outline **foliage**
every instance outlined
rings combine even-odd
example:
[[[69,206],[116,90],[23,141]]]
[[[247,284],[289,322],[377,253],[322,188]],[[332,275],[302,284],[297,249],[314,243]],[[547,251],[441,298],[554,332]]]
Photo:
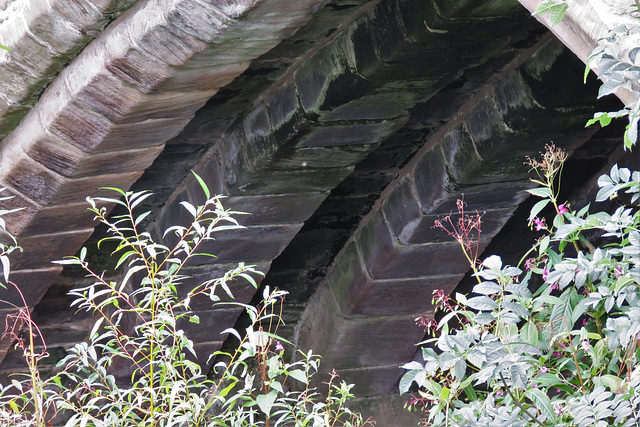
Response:
[[[532,208],[529,224],[543,234],[517,267],[504,265],[498,256],[489,256],[478,265],[473,258],[471,264],[478,282],[470,298],[458,293],[454,301],[441,292],[436,295],[436,305],[446,314],[438,324],[422,320],[434,337],[421,344],[424,363],[415,361],[404,365],[406,372],[400,383],[400,392],[407,393],[414,382],[420,388],[411,405],[426,405],[428,425],[531,425],[633,425],[640,414],[640,367],[638,363],[640,326],[640,213],[636,207],[622,205],[611,214],[604,212],[589,214],[588,206],[575,213],[566,203],[558,204],[557,177],[566,158],[561,150],[549,145],[541,160],[528,160],[537,177],[531,181],[538,184],[530,193],[543,199]],[[624,196],[634,204],[640,197],[640,173],[614,166],[608,175],[600,176],[598,201]],[[546,205],[553,206],[555,213],[551,226],[537,216]],[[603,242],[597,246],[586,238],[595,234]]]
[[[597,45],[587,58],[587,66],[585,72],[585,82],[590,69],[595,69],[603,83],[599,91],[598,98],[623,90],[630,94],[633,101],[620,110],[611,112],[598,112],[587,122],[587,126],[598,123],[604,126],[608,125],[613,118],[627,117],[629,121],[624,136],[624,143],[625,149],[630,149],[638,141],[638,125],[640,121],[640,65],[640,45],[640,29],[636,26],[629,28],[624,25],[618,25],[608,31],[607,35],[599,40]],[[549,14],[549,25],[553,26],[561,22],[569,6],[569,0],[543,0],[533,14],[538,15]],[[630,15],[640,17],[640,0],[634,0],[630,7]]]
[[[286,362],[283,339],[276,335],[280,322],[280,307],[286,292],[265,288],[261,305],[254,307],[233,301],[232,284],[241,279],[256,285],[254,278],[260,272],[244,264],[187,292],[179,291],[185,280],[184,267],[193,256],[201,255],[199,247],[220,232],[240,228],[233,215],[238,213],[224,210],[218,197],[212,197],[201,179],[196,176],[208,198],[202,206],[195,206],[186,201],[181,204],[192,217],[189,227],[173,226],[166,230],[164,238],[176,242],[171,246],[155,242],[150,234],[139,229],[141,222],[149,213],[138,215],[133,212],[151,193],[114,190],[120,198],[88,198],[93,214],[109,229],[110,235],[98,244],[115,243],[118,268],[125,267],[119,280],[107,280],[105,274],[93,272],[86,260],[87,251],[83,248],[77,257],[71,257],[57,263],[80,266],[94,282],[90,285],[73,290],[74,307],[94,313],[98,318],[87,342],[76,344],[59,364],[60,372],[45,380],[40,379],[37,363],[47,350],[35,355],[36,340],[44,342],[25,309],[28,342],[20,342],[30,365],[29,374],[3,387],[0,396],[0,420],[7,423],[43,426],[59,413],[67,419],[66,426],[254,426],[258,425],[333,426],[356,426],[365,424],[360,415],[349,410],[344,404],[351,396],[351,386],[331,376],[328,397],[323,397],[312,385],[312,378],[318,369],[319,357],[311,353],[301,354],[297,362]],[[198,323],[199,319],[190,309],[191,300],[208,297],[214,307],[224,304],[242,305],[249,315],[252,324],[242,333],[232,328],[224,331],[237,337],[240,343],[234,353],[216,352],[215,378],[208,378],[199,365],[194,344],[183,331],[185,323]],[[8,255],[16,246],[1,246],[5,283],[10,284]],[[125,213],[110,219],[98,204],[119,204]],[[223,292],[232,302],[220,301]]]

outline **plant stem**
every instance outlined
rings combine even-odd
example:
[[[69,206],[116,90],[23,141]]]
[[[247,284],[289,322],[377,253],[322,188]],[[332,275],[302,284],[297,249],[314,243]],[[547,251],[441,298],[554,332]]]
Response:
[[[510,396],[515,404],[526,414],[534,421],[541,426],[545,427],[543,423],[538,420],[535,416],[529,413],[527,409],[524,408],[516,397],[517,396],[514,396],[505,380],[503,375],[501,371],[500,373],[500,377],[507,392]]]

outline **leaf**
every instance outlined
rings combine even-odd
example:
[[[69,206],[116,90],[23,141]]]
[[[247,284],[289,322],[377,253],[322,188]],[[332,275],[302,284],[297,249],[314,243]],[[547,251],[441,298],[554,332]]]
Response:
[[[549,398],[542,390],[538,389],[530,389],[525,392],[526,396],[533,401],[536,407],[538,407],[547,418],[547,422],[554,420],[556,418]]]
[[[532,208],[530,212],[529,220],[531,223],[536,216],[537,216],[540,211],[546,207],[546,205],[551,201],[548,199],[544,199],[542,200],[537,202]]]
[[[550,198],[552,194],[551,193],[550,189],[547,187],[538,187],[540,188],[536,188],[525,190],[529,193],[536,196],[543,198]]]
[[[477,296],[479,297],[474,297],[468,300],[467,303],[468,306],[476,310],[483,310],[487,311],[492,310],[496,308],[496,302],[492,299],[486,296]]]
[[[260,409],[264,413],[269,417],[272,408],[277,396],[277,391],[273,390],[268,393],[269,394],[263,395],[258,395],[256,398],[256,402]]]
[[[200,185],[207,199],[210,199],[211,195],[210,196],[210,191],[208,187],[202,178],[197,174],[193,171],[192,172],[192,173]]]
[[[403,394],[408,392],[416,376],[420,371],[417,369],[413,369],[403,375],[400,381],[399,386],[399,390],[400,394]]]
[[[308,381],[306,373],[302,370],[293,370],[289,372],[288,371],[288,375],[293,378],[303,383],[307,384]]]
[[[494,282],[489,281],[485,281],[473,287],[473,292],[478,294],[487,295],[491,295],[501,292],[501,287]]]
[[[183,201],[179,203],[195,218],[197,217],[197,212],[195,207],[190,203],[186,201]]]
[[[9,281],[10,269],[10,261],[8,256],[4,255],[3,255],[1,256],[0,257],[0,262],[2,263],[3,271],[3,276],[6,283],[10,282]]]

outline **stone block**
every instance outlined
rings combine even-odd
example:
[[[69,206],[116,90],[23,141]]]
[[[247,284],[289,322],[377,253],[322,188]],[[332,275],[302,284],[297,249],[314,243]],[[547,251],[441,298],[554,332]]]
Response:
[[[127,149],[93,155],[89,155],[76,146],[69,144],[53,135],[43,138],[35,138],[28,141],[23,141],[23,147],[26,154],[47,168],[66,177],[79,177],[144,170],[149,167],[165,146],[161,144],[140,149],[127,150]]]
[[[330,111],[320,117],[321,122],[326,122],[346,120],[379,120],[392,119],[402,117],[407,117],[411,110],[416,105],[416,94],[411,92],[405,92],[397,91],[392,93],[388,92],[373,94],[361,97],[334,108]]]
[[[447,242],[445,243],[430,243],[419,245],[399,245],[391,251],[380,251],[379,256],[380,261],[373,266],[370,274],[375,279],[392,279],[415,278],[426,276],[443,275],[452,275],[464,273],[470,269],[469,263],[463,254],[459,242]],[[490,241],[482,239],[478,251],[479,255]]]
[[[239,215],[235,217],[241,225],[248,226],[263,225],[286,224],[297,224],[306,221],[316,210],[329,194],[326,192],[313,192],[308,193],[244,196],[231,196],[222,200],[223,206],[234,211],[245,212],[249,215]]]
[[[25,308],[25,301],[27,306],[35,306],[40,300],[47,290],[50,283],[52,283],[62,270],[62,266],[51,266],[53,267],[31,270],[18,270],[12,269],[9,279],[12,282],[19,288],[19,292],[11,285],[5,282],[3,277],[0,282],[6,285],[6,289],[0,289],[0,299],[2,308],[8,308],[7,304],[21,308]]]
[[[475,213],[476,210],[481,213],[486,210],[490,210],[513,207],[518,205],[530,196],[525,190],[535,185],[528,181],[516,181],[504,183],[494,183],[483,185],[463,187],[458,185],[457,191],[449,193],[448,198],[441,201],[442,202],[431,211],[432,214],[446,215],[452,212],[457,212],[456,200],[461,199],[465,202],[465,209],[469,213]]]
[[[74,101],[68,103],[51,105],[58,102],[66,102],[61,94],[60,99],[45,98],[20,125],[19,129],[23,128],[33,139],[27,143],[37,148],[56,143],[55,136],[76,146],[86,152],[100,152],[161,146],[165,142],[175,136],[184,128],[191,118],[190,113],[184,116],[144,119],[130,123],[116,124],[82,104]]]
[[[188,69],[181,69],[172,76],[157,85],[155,91],[181,91],[208,90],[214,88],[220,88],[230,83],[247,69],[251,61],[240,61],[236,63],[224,64],[216,66],[204,68]]]
[[[417,162],[413,170],[414,185],[418,195],[422,211],[429,213],[448,195],[446,191],[449,184],[449,179],[445,163],[443,160],[441,152],[437,147],[425,153]]]
[[[319,147],[302,147],[295,149],[290,147],[286,147],[277,151],[271,160],[269,169],[286,171],[309,167],[318,169],[327,168],[337,168],[354,166],[362,160],[371,152],[376,149],[378,144],[373,144]]]
[[[466,209],[466,215],[474,216],[477,214],[481,214],[481,230],[480,234],[475,230],[468,235],[471,240],[477,240],[479,235],[485,238],[491,238],[497,234],[511,217],[517,205],[507,208],[480,211],[479,213],[471,209]],[[434,228],[435,220],[443,220],[443,215],[427,215],[422,217],[420,221],[410,235],[406,236],[405,244],[414,244],[446,242],[455,240],[443,230]],[[455,226],[458,231],[459,229],[460,216],[457,212],[449,215],[453,225],[446,220],[444,223],[450,231]]]
[[[415,194],[412,181],[408,177],[404,177],[388,194],[382,204],[382,209],[385,218],[391,230],[396,238],[401,241],[405,241],[407,235],[411,235],[416,225],[423,216],[420,205]]]
[[[301,228],[303,224],[294,224],[290,225],[280,225],[260,227],[258,226],[224,232],[214,236],[215,240],[205,242],[198,247],[198,252],[214,254],[216,263],[244,262],[251,263],[270,261],[277,257]],[[194,256],[190,261],[190,265],[211,263],[212,258],[204,256]]]
[[[379,143],[397,131],[404,123],[404,119],[400,120],[392,120],[362,124],[357,124],[321,127],[313,131],[298,143],[298,147],[317,147],[370,144],[375,144]]]
[[[358,311],[358,307],[361,303],[363,293],[370,289],[372,280],[368,274],[362,261],[355,243],[349,243],[338,255],[326,276],[325,282],[328,287],[341,315],[349,317]]]
[[[351,391],[357,398],[363,398],[373,396],[386,396],[391,395],[397,392],[400,378],[406,371],[399,367],[403,362],[398,363],[385,366],[370,366],[361,368],[349,369],[341,369],[337,371],[339,378],[335,381],[344,381],[348,384],[355,384]],[[322,371],[318,372],[318,376],[327,376],[330,371]],[[328,367],[323,359],[321,368]],[[348,406],[351,410],[351,405]]]
[[[361,286],[358,293],[349,301],[349,305],[344,314],[348,316],[382,316],[409,315],[414,317],[428,313],[432,313],[434,308],[431,304],[431,300],[434,290],[443,289],[447,293],[452,292],[465,274],[452,275],[432,276],[406,279],[374,280],[370,279]]]
[[[20,193],[42,206],[69,203],[79,203],[88,196],[114,196],[111,192],[102,188],[107,186],[127,189],[142,175],[142,171],[102,175],[98,176],[71,180],[60,176],[50,171],[30,158],[13,144],[9,149],[3,151],[0,160],[0,180],[11,186]]]
[[[383,260],[396,250],[396,241],[391,232],[387,224],[381,211],[377,211],[365,219],[356,233],[355,241],[365,267],[370,272],[374,271]]]
[[[344,35],[340,35],[330,43],[324,46],[296,70],[294,77],[298,95],[301,105],[308,114],[319,115],[354,98],[354,91],[364,95],[366,91],[366,85],[363,79],[351,72],[353,65],[350,50],[350,40]],[[345,96],[344,87],[349,87],[349,100]]]
[[[268,93],[263,102],[267,105],[267,109],[270,123],[272,129],[277,130],[292,120],[293,116],[299,112],[299,103],[294,81],[285,81],[273,91]]]
[[[466,127],[470,135],[472,141],[476,144],[481,156],[485,141],[491,141],[491,137],[496,133],[500,133],[505,128],[502,116],[496,108],[494,100],[488,96],[479,101],[468,114],[465,120]]]
[[[75,231],[45,235],[40,235],[25,237],[20,239],[19,244],[23,248],[23,252],[12,254],[11,259],[12,269],[19,270],[40,269],[47,268],[52,266],[51,262],[62,259],[66,256],[74,255],[76,252],[89,237],[93,233],[93,229]]]
[[[187,358],[195,362],[200,366],[202,373],[206,375],[209,371],[215,362],[215,358],[209,356],[221,349],[224,343],[221,341],[213,341],[211,342],[200,342],[194,343],[194,349],[197,357],[193,359],[193,356],[190,352],[186,351]]]
[[[317,192],[324,192],[335,187],[347,177],[352,172],[353,167],[335,168],[320,169],[304,168],[294,171],[276,171],[262,170],[249,172],[242,176],[236,184],[228,187],[228,192],[232,194],[243,195],[272,194],[287,194]]]
[[[396,366],[411,358],[415,350],[415,344],[423,338],[424,332],[415,325],[414,317],[410,316],[376,317],[357,318],[347,319],[342,316],[330,296],[322,301],[316,300],[311,304],[321,304],[322,310],[306,311],[302,325],[298,332],[298,345],[301,350],[313,349],[314,353],[322,355],[322,366],[335,368],[336,370],[396,364]],[[393,347],[394,351],[379,351]]]

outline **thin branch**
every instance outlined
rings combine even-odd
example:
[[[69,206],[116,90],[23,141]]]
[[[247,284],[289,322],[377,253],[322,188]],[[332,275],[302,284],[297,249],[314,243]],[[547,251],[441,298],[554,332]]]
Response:
[[[528,412],[528,410],[524,408],[515,396],[514,396],[505,380],[504,376],[503,375],[501,371],[500,373],[500,377],[508,394],[509,394],[515,404],[527,415],[534,421],[541,426],[545,427],[545,425],[541,422],[534,416]]]

